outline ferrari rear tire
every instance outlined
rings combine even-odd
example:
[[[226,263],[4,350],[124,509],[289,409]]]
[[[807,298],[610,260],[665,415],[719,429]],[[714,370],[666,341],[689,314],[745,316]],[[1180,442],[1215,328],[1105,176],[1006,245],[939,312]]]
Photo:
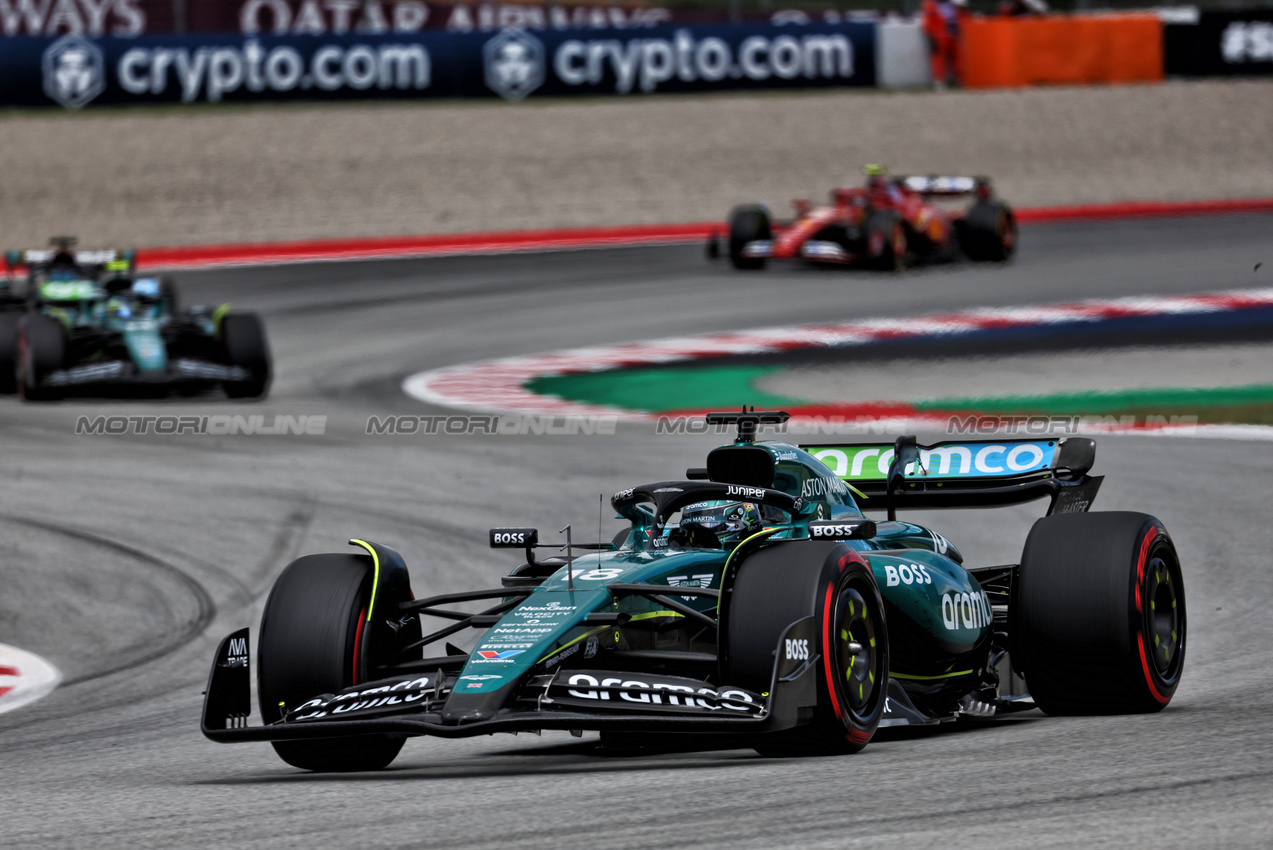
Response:
[[[1184,586],[1179,559],[1162,522],[1151,516],[1130,511],[1053,515],[1036,521],[1027,539],[1010,608],[1010,649],[1014,667],[1022,671],[1034,701],[1047,714],[1080,715],[1158,712],[1169,703],[1179,684],[1184,662],[1187,628]]]
[[[66,334],[60,322],[42,314],[28,313],[20,319],[18,326],[16,388],[24,400],[31,401],[53,400],[61,397],[61,392],[44,384],[49,374],[64,367],[66,352]]]
[[[0,313],[0,394],[14,394],[17,390],[18,346],[18,326],[20,314],[16,313]]]
[[[357,646],[371,596],[374,566],[369,555],[322,554],[305,556],[292,562],[277,579],[264,608],[258,644],[258,690],[262,717],[267,724],[278,721],[287,710],[321,694],[334,694],[359,682]],[[364,735],[359,737],[273,742],[274,750],[288,764],[306,770],[323,772],[376,771],[389,765],[402,749],[405,738],[382,735]]]
[[[811,616],[817,621],[817,647],[810,647],[809,658],[816,666],[818,700],[807,725],[755,739],[752,747],[765,756],[832,755],[859,752],[872,738],[883,714],[888,678],[888,644],[883,602],[870,568],[863,558],[843,543],[798,541],[777,544],[748,557],[739,568],[732,588],[726,622],[727,638],[726,682],[761,692],[770,692],[779,641],[792,623]]]
[[[968,211],[959,232],[964,253],[973,261],[1002,262],[1009,260],[1015,253],[1017,242],[1017,228],[1015,218],[1010,208],[1001,201],[981,200],[973,204]]]
[[[743,256],[743,251],[747,244],[754,241],[772,240],[772,228],[768,210],[761,205],[745,205],[736,207],[731,211],[729,222],[729,236],[728,251],[730,262],[735,269],[748,270],[764,269],[767,258]]]
[[[227,364],[243,368],[249,376],[242,381],[227,381],[223,386],[229,398],[261,398],[266,394],[272,375],[272,363],[264,326],[257,314],[244,312],[238,313],[231,312],[221,319],[220,332]]]

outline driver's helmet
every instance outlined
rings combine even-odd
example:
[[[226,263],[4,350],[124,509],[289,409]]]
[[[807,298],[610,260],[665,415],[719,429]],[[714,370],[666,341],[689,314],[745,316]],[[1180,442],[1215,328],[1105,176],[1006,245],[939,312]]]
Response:
[[[47,275],[48,281],[65,282],[78,281],[84,277],[74,265],[67,266],[63,265],[50,268]]]
[[[132,306],[127,299],[116,296],[109,299],[106,304],[106,314],[109,318],[118,319],[128,319],[133,317],[133,310]]]
[[[699,526],[711,531],[722,541],[736,539],[760,530],[763,526],[762,512],[759,506],[750,502],[712,500],[691,504],[682,509],[679,525],[681,529],[688,529],[692,526]]]
[[[870,189],[885,189],[889,186],[888,171],[885,166],[876,164],[869,164],[863,167],[863,172],[867,177],[867,184]]]

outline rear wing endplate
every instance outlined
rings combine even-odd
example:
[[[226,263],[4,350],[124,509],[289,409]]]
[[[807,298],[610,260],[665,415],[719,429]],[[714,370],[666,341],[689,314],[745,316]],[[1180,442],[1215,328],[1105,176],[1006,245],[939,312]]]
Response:
[[[919,460],[905,464],[900,482],[895,479],[890,499],[889,472],[895,458],[895,445],[876,443],[815,444],[801,446],[856,490],[858,505],[864,509],[910,509],[1008,506],[1046,497],[1050,499],[1049,514],[1088,511],[1103,478],[1088,476],[1095,457],[1095,441],[1080,436],[1056,440],[1004,440],[948,441],[927,445],[914,445]]]

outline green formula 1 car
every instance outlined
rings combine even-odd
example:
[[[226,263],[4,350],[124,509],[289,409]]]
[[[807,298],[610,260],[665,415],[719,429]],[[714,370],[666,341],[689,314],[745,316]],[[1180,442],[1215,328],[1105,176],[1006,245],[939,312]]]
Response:
[[[58,237],[52,249],[7,253],[6,275],[0,288],[0,393],[18,393],[26,400],[51,400],[70,393],[153,394],[175,391],[188,394],[220,386],[229,397],[264,397],[271,379],[271,360],[263,324],[255,313],[198,307],[179,309],[177,289],[171,280],[136,275],[133,253],[110,250],[76,251],[70,237]]]
[[[429,596],[412,587],[403,558],[384,545],[353,539],[359,553],[310,555],[292,562],[278,578],[264,610],[257,644],[257,679],[263,725],[251,726],[249,630],[225,637],[215,658],[203,710],[202,732],[215,742],[270,741],[286,763],[310,770],[364,770],[388,766],[409,736],[457,737],[541,729],[596,730],[630,740],[663,735],[734,736],[764,754],[835,754],[861,750],[880,726],[936,724],[1038,707],[1050,714],[1149,712],[1165,707],[1180,681],[1186,637],[1184,586],[1175,547],[1160,521],[1140,513],[1087,513],[1102,479],[1088,476],[1096,448],[1090,439],[955,442],[924,447],[908,436],[889,444],[805,446],[755,439],[757,426],[785,420],[785,412],[710,414],[708,422],[738,424],[738,436],[681,479],[636,486],[615,493],[610,504],[630,525],[610,542],[579,544],[566,532],[565,556],[536,558],[543,544],[534,528],[491,529],[491,546],[524,549],[527,558],[493,589]],[[1048,514],[1033,526],[1019,564],[968,567],[954,544],[924,527],[895,519],[897,509],[1005,505],[1050,498]],[[485,630],[472,650],[461,650],[447,640],[471,629]],[[887,519],[870,520],[862,511],[884,510]]]

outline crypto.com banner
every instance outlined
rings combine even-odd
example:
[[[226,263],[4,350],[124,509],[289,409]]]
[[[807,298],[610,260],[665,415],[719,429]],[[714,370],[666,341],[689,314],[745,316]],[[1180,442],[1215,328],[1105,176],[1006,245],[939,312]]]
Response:
[[[560,96],[819,86],[869,86],[875,83],[875,23],[799,25],[671,26],[634,30],[500,31],[496,33],[429,33],[308,37],[286,36],[149,36],[93,39],[80,36],[8,39],[0,56],[0,105],[60,105],[70,108],[113,103],[175,103],[323,99],[391,98]]]

